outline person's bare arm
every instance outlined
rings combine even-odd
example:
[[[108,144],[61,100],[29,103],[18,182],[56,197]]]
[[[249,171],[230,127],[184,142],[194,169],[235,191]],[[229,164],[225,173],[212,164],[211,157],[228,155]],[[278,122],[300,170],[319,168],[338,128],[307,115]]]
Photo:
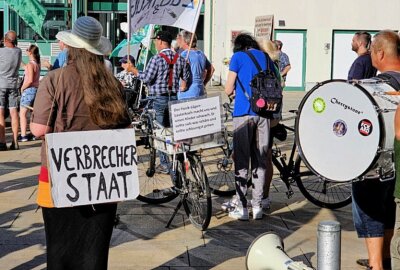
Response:
[[[42,66],[48,69],[49,70],[53,69],[52,68],[52,66],[48,60],[42,60],[41,62],[41,66]]]
[[[400,105],[398,105],[397,109],[396,109],[394,121],[395,129],[395,134],[396,140],[400,140]]]
[[[204,79],[204,85],[205,85],[210,81],[215,70],[214,66],[212,64],[206,71],[206,73]]]
[[[33,65],[31,64],[27,64],[25,68],[27,72],[26,73],[23,83],[21,87],[21,92],[28,88],[31,84],[33,81],[33,73],[34,73],[33,69]]]
[[[52,132],[52,128],[46,125],[39,124],[37,123],[31,122],[30,125],[30,129],[32,133],[35,137],[43,137],[45,134],[50,133]]]
[[[225,93],[229,96],[233,95],[235,90],[235,84],[237,76],[237,73],[233,72],[234,71],[229,71],[227,81],[225,85]]]
[[[287,75],[287,74],[290,70],[291,69],[291,65],[287,65],[282,71],[281,73],[281,77],[282,75],[283,77]]]

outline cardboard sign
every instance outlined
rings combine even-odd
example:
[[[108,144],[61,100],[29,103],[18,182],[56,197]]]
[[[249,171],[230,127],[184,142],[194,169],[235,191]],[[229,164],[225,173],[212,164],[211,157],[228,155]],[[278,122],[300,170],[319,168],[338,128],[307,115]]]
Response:
[[[135,135],[134,129],[121,129],[119,130],[107,130],[72,132],[46,134],[47,150],[53,202],[56,207],[67,207],[100,203],[115,202],[134,199],[139,195],[139,185],[137,167],[137,159]]]
[[[259,16],[255,18],[255,29],[254,34],[255,38],[260,39],[264,39],[271,40],[273,28],[273,15],[266,15],[264,16]]]
[[[213,96],[215,97],[203,98],[187,101],[179,101],[170,105],[171,122],[173,130],[174,140],[176,141],[188,139],[210,134],[221,132],[222,128],[221,117],[221,113],[220,96]]]

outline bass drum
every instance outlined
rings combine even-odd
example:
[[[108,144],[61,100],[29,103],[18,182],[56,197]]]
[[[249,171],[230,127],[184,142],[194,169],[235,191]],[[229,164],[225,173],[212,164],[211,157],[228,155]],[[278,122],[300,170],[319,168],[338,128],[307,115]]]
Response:
[[[390,179],[394,176],[393,161],[394,120],[394,115],[400,96],[388,94],[396,91],[389,84],[373,79],[350,82],[343,80],[331,80],[318,84],[305,96],[300,105],[296,128],[296,141],[299,148],[299,154],[309,169],[321,176],[328,179],[338,181],[347,181],[359,178],[384,178],[390,175]]]

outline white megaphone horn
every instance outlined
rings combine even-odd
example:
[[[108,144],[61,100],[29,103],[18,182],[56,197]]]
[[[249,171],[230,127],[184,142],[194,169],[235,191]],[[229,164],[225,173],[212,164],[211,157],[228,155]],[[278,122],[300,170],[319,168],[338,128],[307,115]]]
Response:
[[[302,262],[295,262],[285,253],[284,249],[284,245],[282,239],[276,234],[272,232],[267,232],[257,237],[252,243],[249,248],[247,252],[246,259],[246,268],[249,270],[313,270],[313,268],[308,267]]]

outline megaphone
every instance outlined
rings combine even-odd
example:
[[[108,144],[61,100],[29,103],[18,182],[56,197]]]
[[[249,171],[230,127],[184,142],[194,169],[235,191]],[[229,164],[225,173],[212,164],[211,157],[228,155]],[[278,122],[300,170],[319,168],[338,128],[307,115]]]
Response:
[[[308,267],[302,262],[295,262],[285,253],[284,248],[284,244],[281,238],[276,234],[272,232],[267,232],[257,237],[251,244],[247,252],[246,257],[246,266],[247,270],[313,270],[313,268]]]

